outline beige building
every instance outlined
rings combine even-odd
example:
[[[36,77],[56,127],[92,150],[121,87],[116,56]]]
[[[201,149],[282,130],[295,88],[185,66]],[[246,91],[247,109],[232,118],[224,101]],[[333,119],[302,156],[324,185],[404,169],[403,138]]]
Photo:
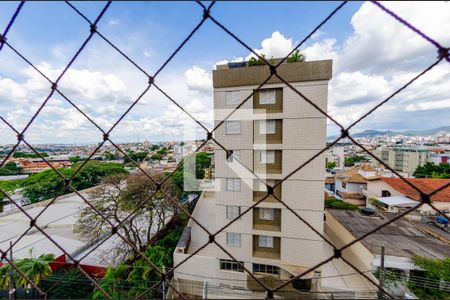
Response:
[[[182,264],[175,269],[173,284],[184,293],[200,296],[207,290],[208,295],[215,293],[214,297],[264,297],[264,291],[242,267],[231,259],[227,252],[243,263],[246,269],[269,285],[275,287],[283,281],[299,274],[323,260],[325,256],[322,239],[303,223],[290,211],[273,197],[269,197],[228,226],[230,222],[267,194],[266,187],[247,170],[252,170],[270,186],[274,186],[326,146],[326,117],[274,76],[259,92],[254,90],[270,75],[268,66],[244,66],[233,68],[227,65],[220,65],[213,73],[215,119],[216,125],[255,91],[254,95],[247,101],[226,121],[215,131],[215,137],[220,144],[215,146],[215,192],[204,192],[197,204],[192,216],[213,233],[221,228],[226,227],[215,239],[223,248],[208,243],[208,235],[195,221],[191,220],[174,254],[174,265]],[[323,232],[324,196],[324,155],[321,155],[273,189],[273,193],[321,233]],[[310,62],[284,63],[278,68],[278,74],[323,110],[327,111],[328,82],[332,72],[332,60]],[[313,290],[317,284],[317,273],[312,272],[283,289],[285,293]],[[231,294],[222,294],[223,288],[234,290]],[[232,151],[233,155],[229,155],[221,146]]]
[[[417,167],[425,164],[430,158],[430,151],[426,150],[421,150],[405,148],[388,148],[374,151],[374,154],[382,161],[390,167],[399,172],[404,172],[408,174],[408,176],[412,176]],[[378,167],[384,167],[381,163],[375,162]]]

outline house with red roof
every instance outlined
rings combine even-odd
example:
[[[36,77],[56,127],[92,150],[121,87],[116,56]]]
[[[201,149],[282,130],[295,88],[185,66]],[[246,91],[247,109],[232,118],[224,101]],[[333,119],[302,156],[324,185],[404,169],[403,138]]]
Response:
[[[363,192],[367,198],[367,206],[376,206],[389,212],[397,213],[418,205],[421,198],[421,192],[427,194],[439,188],[443,189],[431,196],[432,205],[445,213],[449,214],[450,208],[450,179],[424,178],[407,178],[405,179],[399,178],[375,177],[372,179],[367,179],[367,188]],[[428,215],[437,214],[430,205],[425,204],[418,208],[415,214]]]

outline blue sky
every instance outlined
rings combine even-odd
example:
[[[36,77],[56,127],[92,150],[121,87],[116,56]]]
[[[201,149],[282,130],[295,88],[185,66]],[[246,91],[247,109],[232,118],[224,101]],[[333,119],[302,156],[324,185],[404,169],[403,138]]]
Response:
[[[308,60],[334,59],[334,72],[329,91],[329,111],[341,122],[348,124],[434,61],[436,49],[387,16],[371,3],[350,2],[302,48]],[[98,30],[149,72],[153,74],[203,16],[201,7],[193,2],[114,2],[98,26]],[[61,90],[106,129],[112,124],[146,86],[146,78],[96,35],[60,83]],[[213,7],[212,15],[254,49],[277,56],[285,54],[340,3],[334,2],[219,2]],[[157,82],[166,92],[191,112],[207,121],[212,104],[211,71],[217,62],[248,58],[250,52],[208,20],[158,77]],[[8,41],[26,57],[55,78],[90,32],[88,24],[64,2],[27,2],[8,35]],[[449,68],[442,63],[436,69],[410,90],[359,125],[354,131],[368,129],[424,129],[447,125],[450,108]],[[36,74],[8,48],[4,47],[0,54],[0,114],[19,128],[23,127],[48,93],[48,84],[42,82]],[[156,91],[151,90],[112,134],[118,141],[149,140],[162,140],[182,137],[182,127],[190,122],[166,98]],[[54,96],[34,123],[27,136],[31,142],[93,142],[99,140],[100,134],[60,97]],[[385,4],[445,45],[450,45],[450,5],[444,2],[427,5],[422,3],[391,3]],[[105,3],[96,2],[71,2],[93,21]],[[2,32],[18,3],[14,2],[0,2],[0,29]],[[0,124],[0,143],[14,142],[14,134]],[[335,134],[336,128],[330,124],[328,134]]]

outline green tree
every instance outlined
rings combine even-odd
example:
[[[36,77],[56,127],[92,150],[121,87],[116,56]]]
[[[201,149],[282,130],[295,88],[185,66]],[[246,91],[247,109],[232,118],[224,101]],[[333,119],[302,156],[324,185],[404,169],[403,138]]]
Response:
[[[50,169],[32,175],[22,181],[21,185],[23,188],[23,195],[29,199],[32,203],[48,199],[53,198],[59,195],[64,187],[65,182],[54,170]],[[72,185],[75,189],[80,190],[88,188],[96,185],[100,182],[102,178],[110,175],[127,173],[122,164],[114,163],[106,163],[98,161],[88,161],[76,175],[72,180]],[[57,170],[67,178],[71,177],[75,171],[81,164],[81,161],[70,168],[60,168]],[[65,193],[73,192],[70,188],[65,191]]]
[[[329,161],[326,165],[326,168],[329,169],[334,169],[336,166],[336,162],[334,161],[330,162]]]
[[[157,155],[158,154],[163,156],[167,154],[167,152],[168,152],[166,147],[165,147],[161,148],[161,149],[157,151]]]
[[[138,251],[144,251],[154,232],[158,232],[165,224],[174,211],[172,203],[166,199],[166,195],[178,201],[178,191],[170,180],[166,181],[159,191],[152,180],[142,174],[125,175],[123,174],[105,177],[101,185],[89,193],[92,203],[103,217],[99,217],[97,211],[88,206],[79,211],[75,225],[74,232],[78,234],[89,243],[95,243],[111,232],[111,225],[106,220],[117,224],[122,223],[118,230],[127,242],[120,239],[116,242],[116,246],[104,258],[105,262],[120,261],[138,254]],[[154,180],[162,181],[162,175],[153,175]],[[133,213],[133,218],[125,218]],[[131,248],[130,244],[136,246]]]
[[[158,153],[157,153],[151,156],[151,158],[152,160],[156,160],[160,161],[162,159],[162,155]]]
[[[354,163],[362,162],[366,162],[369,160],[363,156],[353,155],[355,156],[345,157],[344,161],[344,165],[347,166],[353,166],[356,164]]]
[[[60,268],[54,272],[48,277],[43,279],[40,284],[40,288],[44,291],[47,291],[47,298],[52,299],[88,299],[92,298],[93,290],[94,290],[92,282],[77,268],[71,269]],[[65,278],[62,281],[61,278]],[[56,281],[58,284],[55,285]]]
[[[9,199],[3,194],[5,193],[9,195],[13,194],[18,188],[20,188],[22,181],[20,180],[10,180],[6,181],[0,181],[0,189],[4,192],[0,192],[0,212],[3,212],[3,206],[9,202]]]
[[[32,249],[30,249],[30,258],[26,258],[22,259],[14,260],[14,263],[19,270],[24,274],[33,282],[35,286],[38,286],[41,281],[42,280],[48,277],[52,274],[52,270],[50,264],[56,257],[52,254],[44,254],[37,257],[33,256]],[[36,298],[35,289],[32,284],[25,279],[21,274],[14,269],[13,272],[13,279],[17,287],[31,288],[32,294],[32,298]],[[10,278],[10,265],[6,263],[0,267],[0,288],[5,289],[8,287]]]
[[[76,163],[82,160],[83,159],[79,156],[75,156],[73,157],[69,157],[69,161],[73,163]]]
[[[358,208],[358,206],[350,203],[344,202],[344,201],[333,198],[330,198],[325,200],[325,208],[341,209],[350,210],[357,210]]]
[[[30,258],[25,258],[17,261],[16,265],[20,271],[24,274],[37,286],[42,279],[46,278],[52,274],[52,270],[50,264],[56,257],[52,254],[43,254],[38,257],[34,257],[31,247],[30,252]],[[35,288],[23,277],[21,275],[19,279],[18,277],[15,281],[18,286],[26,287],[30,287],[32,292],[32,297],[35,297]]]
[[[35,153],[30,153],[26,152],[16,151],[13,155],[14,158],[40,158],[38,157],[40,156]],[[40,152],[40,154],[42,157],[46,157],[50,156],[48,154],[44,152]]]
[[[193,154],[188,156],[183,159],[182,164],[171,176],[173,181],[179,190],[181,194],[186,194],[186,190],[193,191],[200,191],[196,179],[203,179],[205,175],[205,169],[211,165],[211,158],[209,153],[203,152],[199,152],[195,154],[195,167],[191,165],[194,163]],[[185,168],[189,170],[195,169],[195,174],[191,171],[184,172]],[[189,186],[185,188],[185,183]]]
[[[418,166],[415,171],[413,175],[414,177],[419,178],[450,178],[450,164],[446,163],[442,163],[437,165],[432,162],[427,162],[422,166]]]
[[[140,257],[131,264],[123,263],[116,267],[109,268],[99,285],[115,299],[126,298],[135,298],[139,296],[142,298],[158,298],[161,296],[156,294],[156,290],[153,286],[161,280],[159,273],[146,259]],[[143,254],[161,270],[164,265],[169,270],[173,265],[173,253],[186,223],[181,223],[153,245],[149,245]],[[104,298],[104,296],[99,290],[95,290],[93,299]]]
[[[148,152],[139,152],[129,151],[128,153],[128,157],[125,156],[124,159],[124,163],[128,163],[132,160],[136,162],[141,162],[148,156]]]
[[[117,155],[113,154],[109,152],[104,152],[103,154],[103,158],[108,161],[111,160],[116,160],[118,159]]]
[[[6,176],[17,175],[22,174],[22,168],[18,166],[16,166],[18,165],[14,162],[9,161],[11,162],[7,162],[4,166],[0,168],[0,176]]]
[[[448,257],[441,259],[434,259],[417,256],[414,256],[412,259],[415,265],[418,266],[424,270],[423,276],[413,278],[409,281],[408,286],[420,299],[424,298],[429,299],[450,299],[450,293],[439,288],[441,281],[446,282],[447,286],[450,281],[450,258]]]
[[[249,60],[248,62],[248,66],[254,66],[265,65],[266,63],[262,59],[258,57],[259,58],[256,58],[252,56]],[[260,55],[262,56],[260,57],[265,58],[265,55],[263,54]]]
[[[305,56],[302,54],[301,54],[299,50],[296,50],[288,57],[287,62],[290,63],[297,62],[301,62],[305,60]]]

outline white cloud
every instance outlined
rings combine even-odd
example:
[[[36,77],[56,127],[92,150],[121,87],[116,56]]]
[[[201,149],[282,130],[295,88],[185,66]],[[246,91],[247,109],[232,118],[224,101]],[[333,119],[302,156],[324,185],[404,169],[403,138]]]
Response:
[[[434,101],[418,103],[407,105],[406,108],[407,111],[413,111],[428,110],[441,109],[450,108],[450,101],[448,100],[442,100],[438,101]]]
[[[145,50],[144,52],[143,50],[143,53],[145,57],[149,58],[153,56],[153,51],[149,50]]]
[[[190,90],[197,91],[201,93],[211,93],[212,89],[212,78],[211,73],[197,66],[193,66],[192,68],[188,69],[185,73],[185,77],[187,86]]]
[[[119,21],[112,19],[108,21],[108,25],[112,26],[120,24],[119,23]]]
[[[22,100],[27,96],[27,92],[22,86],[18,84],[14,81],[9,78],[4,78],[0,77],[0,98],[2,101],[10,101],[17,102]]]
[[[270,59],[272,57],[276,58],[285,57],[293,48],[293,42],[292,38],[287,38],[282,34],[278,30],[272,33],[270,38],[264,39],[261,43],[262,49],[252,49],[260,55],[264,53],[265,57]],[[250,58],[255,56],[252,52],[246,58],[246,60],[250,59]]]
[[[328,59],[332,59],[336,61],[338,57],[337,49],[336,45],[337,41],[336,39],[324,39],[324,40],[317,42],[301,51],[305,56],[308,61]]]

